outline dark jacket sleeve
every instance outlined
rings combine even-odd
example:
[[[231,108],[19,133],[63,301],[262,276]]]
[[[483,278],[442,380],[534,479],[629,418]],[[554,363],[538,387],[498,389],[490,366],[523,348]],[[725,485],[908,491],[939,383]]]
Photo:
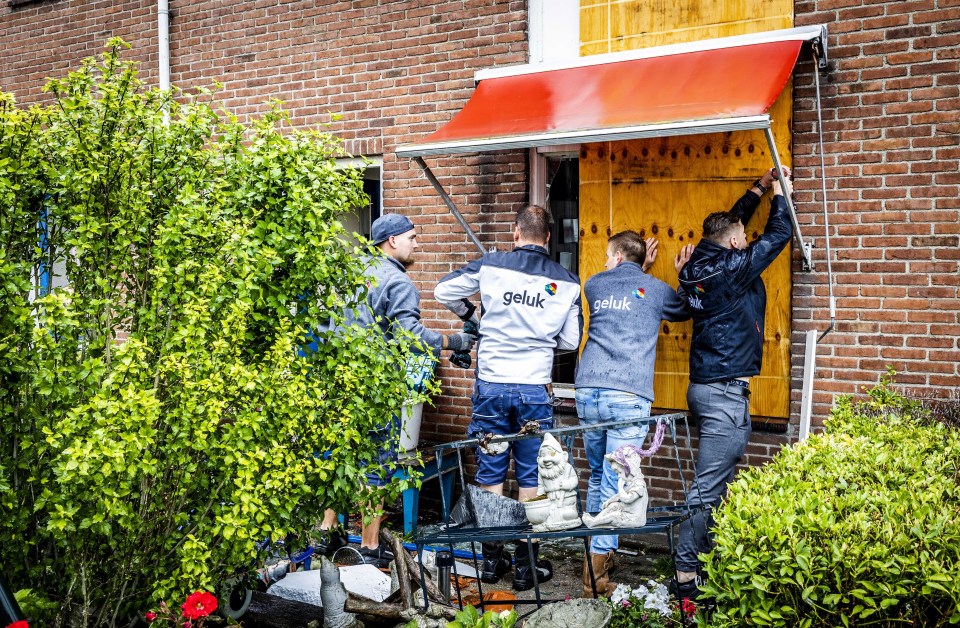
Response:
[[[747,248],[748,255],[744,269],[746,276],[742,279],[747,285],[760,276],[765,269],[773,262],[789,242],[793,234],[793,229],[786,201],[782,195],[777,195],[772,199],[770,213],[762,235]]]
[[[749,190],[733,205],[730,211],[738,216],[742,224],[746,226],[760,204],[761,197]]]

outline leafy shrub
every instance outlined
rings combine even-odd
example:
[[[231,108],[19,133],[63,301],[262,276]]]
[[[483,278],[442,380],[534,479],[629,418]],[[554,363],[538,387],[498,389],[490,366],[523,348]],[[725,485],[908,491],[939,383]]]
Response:
[[[929,419],[921,405],[897,394],[885,379],[862,400],[838,399],[827,423],[827,431],[784,450],[766,467],[748,470],[732,484],[726,503],[716,512],[715,548],[707,564],[706,594],[715,598],[718,606],[711,623],[720,626],[746,625],[820,627],[878,625],[937,626],[960,622],[960,433]]]
[[[35,609],[59,608],[43,625],[122,625],[153,602],[212,588],[253,561],[257,541],[308,533],[324,506],[343,510],[355,504],[364,466],[377,461],[377,446],[365,436],[400,406],[408,393],[402,365],[417,345],[409,336],[388,344],[378,332],[353,327],[326,339],[307,358],[299,355],[305,331],[317,329],[365,296],[364,255],[376,251],[350,242],[337,216],[365,204],[361,171],[338,168],[339,140],[325,133],[292,130],[279,107],[245,125],[218,109],[207,91],[176,98],[141,85],[133,65],[119,59],[123,43],[114,39],[100,59],[89,59],[66,79],[49,82],[52,104],[21,110],[9,95],[0,96],[0,379],[0,562],[16,588],[32,588]],[[371,502],[396,497],[408,484],[394,482],[371,494]],[[67,280],[46,292],[40,280],[47,271]]]

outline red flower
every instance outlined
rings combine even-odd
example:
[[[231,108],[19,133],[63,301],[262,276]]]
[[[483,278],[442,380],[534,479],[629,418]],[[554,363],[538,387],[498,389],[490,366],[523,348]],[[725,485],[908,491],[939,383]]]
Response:
[[[148,623],[152,622],[156,619],[157,615],[155,612],[150,611],[150,612],[145,613],[145,619]]]
[[[696,612],[696,607],[695,603],[688,598],[684,598],[681,606],[683,613],[689,616],[693,616]]]
[[[217,607],[217,598],[212,594],[207,592],[199,591],[189,595],[182,607],[182,615],[190,620],[197,619],[210,615]]]
[[[18,620],[8,625],[7,628],[29,628],[29,623],[25,620]]]

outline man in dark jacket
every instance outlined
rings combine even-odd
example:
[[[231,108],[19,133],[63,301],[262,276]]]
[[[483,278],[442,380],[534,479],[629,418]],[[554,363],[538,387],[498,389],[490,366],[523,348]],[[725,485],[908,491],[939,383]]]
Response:
[[[790,194],[789,179],[781,185],[772,169],[763,174],[729,211],[712,213],[703,222],[703,238],[692,252],[686,246],[679,258],[689,258],[680,270],[678,294],[686,301],[694,318],[690,360],[690,382],[687,395],[688,406],[700,432],[695,478],[685,501],[693,509],[705,508],[681,524],[676,558],[677,580],[674,584],[678,598],[697,598],[698,554],[710,551],[712,544],[708,531],[712,524],[711,510],[721,500],[743,454],[751,433],[751,422],[749,410],[750,378],[759,374],[761,368],[766,292],[760,276],[788,244],[792,236],[792,225],[784,193]],[[748,244],[744,227],[755,211],[763,195],[771,185],[775,191],[764,232],[756,241]]]

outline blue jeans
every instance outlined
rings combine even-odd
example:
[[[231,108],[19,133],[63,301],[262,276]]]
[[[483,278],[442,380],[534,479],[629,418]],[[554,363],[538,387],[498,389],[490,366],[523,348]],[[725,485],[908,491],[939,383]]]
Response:
[[[600,510],[603,503],[617,492],[617,476],[604,456],[615,451],[624,444],[633,444],[641,448],[649,430],[649,425],[634,425],[616,429],[598,430],[583,433],[585,451],[590,470],[586,508],[586,512],[595,513]],[[600,388],[577,388],[576,393],[577,412],[582,425],[593,425],[601,423],[649,417],[652,402],[635,394],[616,390]],[[604,554],[618,547],[618,535],[592,536],[591,553]]]
[[[498,435],[514,434],[519,431],[526,422],[534,420],[539,422],[542,430],[551,429],[553,425],[553,400],[543,385],[493,383],[478,379],[474,389],[472,419],[467,432],[471,438],[487,433]],[[537,454],[541,443],[540,439],[530,438],[509,443],[509,448],[501,454],[487,454],[476,448],[477,470],[475,481],[481,486],[491,486],[499,484],[505,480],[512,451],[517,483],[522,488],[534,488],[538,486]]]
[[[713,525],[712,509],[720,503],[743,455],[752,431],[748,397],[742,396],[734,385],[725,383],[701,384],[690,383],[686,397],[692,417],[699,427],[699,441],[694,480],[686,497],[686,504],[692,508],[704,506],[704,510],[695,514],[680,525],[676,557],[677,571],[694,572],[699,568],[698,554],[710,552],[713,544],[710,529]]]

